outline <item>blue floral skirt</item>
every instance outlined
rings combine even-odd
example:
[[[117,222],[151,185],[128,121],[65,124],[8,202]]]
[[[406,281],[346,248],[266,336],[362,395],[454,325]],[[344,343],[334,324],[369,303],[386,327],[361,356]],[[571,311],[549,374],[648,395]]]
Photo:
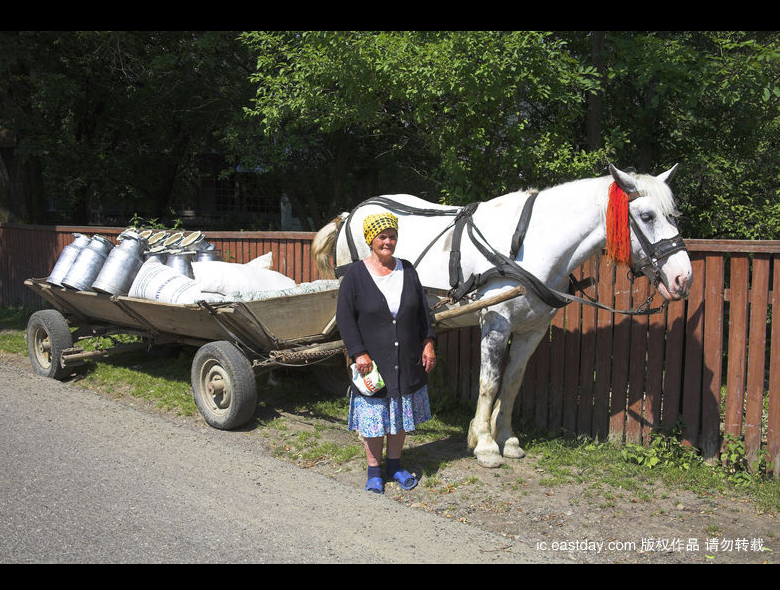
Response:
[[[414,431],[417,425],[430,419],[431,415],[428,394],[426,385],[411,394],[394,397],[374,398],[351,393],[348,423],[348,430],[356,430],[365,438],[379,437],[389,434],[396,434],[402,431],[407,432]]]

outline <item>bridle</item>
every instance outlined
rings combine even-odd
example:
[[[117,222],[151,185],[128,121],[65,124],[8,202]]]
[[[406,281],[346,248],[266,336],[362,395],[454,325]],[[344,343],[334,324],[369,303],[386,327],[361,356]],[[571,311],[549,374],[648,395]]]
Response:
[[[666,258],[679,251],[686,251],[686,246],[679,232],[670,238],[664,238],[652,243],[649,240],[642,231],[635,219],[632,213],[629,213],[629,222],[631,229],[639,242],[643,252],[644,256],[631,267],[631,272],[634,277],[644,274],[649,276],[652,281],[654,286],[657,286],[661,279],[661,273],[658,261]],[[649,268],[649,273],[645,270]]]
[[[629,207],[628,214],[628,220],[630,229],[640,244],[643,255],[630,269],[632,279],[642,275],[648,276],[656,288],[661,280],[661,272],[658,261],[665,259],[679,251],[686,251],[686,246],[679,232],[669,238],[665,238],[652,242],[647,238]],[[619,187],[627,196],[629,203],[633,200],[646,195],[647,192],[628,187]]]

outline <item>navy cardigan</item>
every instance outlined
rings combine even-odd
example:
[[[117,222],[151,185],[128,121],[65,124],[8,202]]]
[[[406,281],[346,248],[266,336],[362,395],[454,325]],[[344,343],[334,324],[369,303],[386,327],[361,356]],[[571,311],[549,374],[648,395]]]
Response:
[[[336,316],[338,327],[348,355],[352,359],[367,351],[387,385],[373,397],[395,396],[412,393],[427,383],[427,375],[422,364],[423,340],[435,337],[426,297],[416,271],[410,262],[401,259],[404,275],[399,311],[394,319],[390,312],[386,300],[372,278],[365,264],[361,261],[350,265],[340,284]],[[359,394],[358,390],[352,385],[352,391]]]

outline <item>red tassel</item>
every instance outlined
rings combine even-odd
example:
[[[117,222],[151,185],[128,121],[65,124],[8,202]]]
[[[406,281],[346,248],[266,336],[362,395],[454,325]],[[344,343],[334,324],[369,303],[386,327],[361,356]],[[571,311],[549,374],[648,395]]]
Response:
[[[606,245],[606,255],[618,263],[629,264],[631,255],[630,244],[630,235],[628,219],[628,197],[624,191],[613,182],[609,188],[609,198],[606,219],[607,238]]]

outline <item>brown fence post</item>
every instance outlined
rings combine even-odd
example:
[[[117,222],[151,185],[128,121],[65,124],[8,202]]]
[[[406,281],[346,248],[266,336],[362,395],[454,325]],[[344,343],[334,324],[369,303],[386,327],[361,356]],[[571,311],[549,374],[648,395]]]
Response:
[[[761,436],[766,350],[766,329],[769,274],[769,255],[762,253],[756,253],[753,258],[750,295],[750,317],[748,347],[744,440],[748,468],[752,470],[759,457]]]
[[[776,479],[780,479],[780,254],[774,256],[772,295],[771,301],[772,307],[772,318],[770,352],[769,388],[767,439],[767,450],[769,463]]]
[[[736,253],[731,256],[729,316],[729,332],[727,378],[727,388],[724,433],[736,437],[741,436],[744,399],[745,367],[745,357],[747,338],[748,316],[748,293],[749,259],[747,253]]]
[[[724,302],[724,271],[725,263],[724,256],[712,254],[705,255],[706,284],[704,305],[705,317],[704,326],[703,363],[704,369],[702,395],[702,435],[700,441],[702,456],[707,461],[716,460],[720,449],[720,414],[724,326],[723,322]]]

